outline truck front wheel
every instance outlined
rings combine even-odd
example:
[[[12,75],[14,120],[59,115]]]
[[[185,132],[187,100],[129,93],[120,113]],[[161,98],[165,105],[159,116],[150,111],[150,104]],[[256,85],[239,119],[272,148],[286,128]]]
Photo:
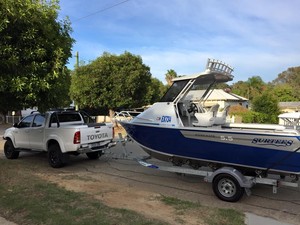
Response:
[[[55,168],[59,168],[62,167],[67,164],[69,156],[69,155],[62,153],[60,148],[58,144],[53,144],[49,146],[48,153],[48,161],[51,167]]]
[[[20,156],[19,155],[20,152],[16,150],[11,140],[8,139],[5,143],[4,148],[4,152],[7,159],[16,159]]]

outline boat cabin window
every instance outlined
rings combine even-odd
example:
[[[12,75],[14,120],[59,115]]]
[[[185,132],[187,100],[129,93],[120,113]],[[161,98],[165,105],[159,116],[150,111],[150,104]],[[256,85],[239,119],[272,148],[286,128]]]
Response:
[[[191,89],[192,90],[206,90],[212,86],[211,84],[195,84],[197,85],[193,85]]]
[[[172,85],[167,91],[160,101],[161,102],[172,102],[179,94],[186,85],[187,84],[189,80],[182,80],[180,81],[175,81]]]

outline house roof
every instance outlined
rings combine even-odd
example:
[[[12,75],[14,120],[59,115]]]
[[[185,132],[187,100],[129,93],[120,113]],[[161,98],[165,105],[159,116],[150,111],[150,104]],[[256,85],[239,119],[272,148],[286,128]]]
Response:
[[[279,107],[282,108],[299,108],[300,106],[300,102],[279,102]]]
[[[207,100],[222,101],[229,101],[227,100],[234,101],[248,101],[248,99],[238,95],[231,93],[225,92],[224,90],[220,89],[213,89],[215,90],[211,90],[208,98],[207,99]],[[188,100],[193,100],[195,101],[200,100],[205,91],[206,90],[193,90],[189,92],[185,99]]]

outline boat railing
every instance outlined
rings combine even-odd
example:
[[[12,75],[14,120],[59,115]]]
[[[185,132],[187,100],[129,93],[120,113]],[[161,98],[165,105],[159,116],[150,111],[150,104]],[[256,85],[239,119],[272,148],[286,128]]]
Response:
[[[135,116],[139,115],[142,112],[132,111],[121,111],[119,112],[115,112],[115,114],[113,118],[116,121],[128,121],[132,120]]]
[[[300,130],[300,113],[298,112],[294,112],[290,113],[285,113],[281,114],[278,116],[279,120],[282,120],[279,123],[283,122],[283,125],[287,128],[293,129]]]
[[[206,71],[209,72],[216,72],[225,74],[229,76],[233,76],[232,73],[234,69],[234,68],[223,62],[218,60],[212,59],[208,59],[206,67]]]

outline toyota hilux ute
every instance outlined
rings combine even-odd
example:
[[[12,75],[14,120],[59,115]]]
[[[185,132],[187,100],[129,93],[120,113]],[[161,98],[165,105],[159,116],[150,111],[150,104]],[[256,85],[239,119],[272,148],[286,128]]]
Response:
[[[102,155],[104,150],[115,145],[113,141],[114,135],[113,123],[96,123],[86,113],[78,111],[49,111],[44,114],[38,113],[34,113],[27,116],[12,127],[6,130],[3,137],[6,141],[4,147],[4,152],[7,159],[18,159],[20,151],[26,151],[30,150],[35,151],[43,151],[47,152],[48,161],[51,166],[55,168],[61,167],[68,163],[69,156],[84,153],[91,159],[97,159]]]

